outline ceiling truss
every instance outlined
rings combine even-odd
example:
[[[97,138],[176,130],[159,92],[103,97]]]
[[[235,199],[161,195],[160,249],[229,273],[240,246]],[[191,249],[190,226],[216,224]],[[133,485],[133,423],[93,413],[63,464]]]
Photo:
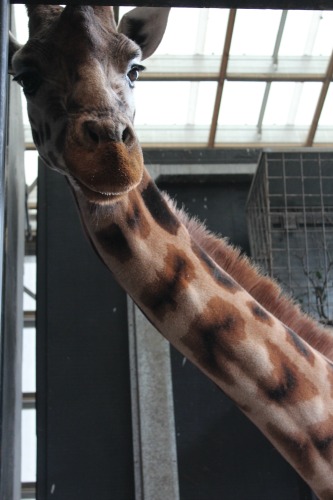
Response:
[[[239,82],[265,82],[266,84],[256,127],[258,136],[260,136],[272,83],[277,82],[320,82],[322,86],[306,140],[301,146],[313,146],[316,132],[321,114],[333,75],[333,53],[325,62],[323,57],[318,58],[314,57],[294,58],[279,56],[279,51],[289,10],[283,10],[276,36],[274,50],[271,57],[254,57],[252,68],[248,58],[236,57],[230,57],[230,50],[237,13],[237,9],[230,9],[224,44],[218,73],[216,69],[216,62],[213,57],[195,56],[191,62],[191,57],[180,61],[178,71],[168,66],[167,58],[161,57],[156,66],[160,68],[165,66],[166,72],[157,71],[153,64],[149,71],[143,75],[143,80],[156,81],[217,81],[217,87],[207,145],[210,149],[216,145],[216,136],[223,93],[226,81]],[[308,39],[306,43],[307,51],[310,52],[319,26],[320,12],[319,12],[308,35]],[[302,86],[299,86],[294,96],[294,115],[297,108]],[[204,63],[201,71],[193,71],[200,66],[199,62]]]
[[[204,43],[204,35],[207,28],[208,9],[203,9],[199,19],[200,27],[198,39],[196,43],[196,54],[185,56],[164,55],[153,57],[149,62],[149,69],[142,74],[142,81],[177,82],[198,82],[190,87],[187,120],[189,124],[194,122],[195,111],[198,98],[200,82],[216,82],[216,93],[213,102],[211,121],[207,127],[203,126],[196,131],[182,130],[177,126],[166,128],[165,136],[170,136],[168,143],[146,141],[141,139],[143,146],[148,147],[155,143],[157,147],[239,147],[284,146],[282,127],[274,127],[268,126],[263,130],[265,119],[273,82],[291,82],[298,83],[294,90],[287,126],[292,126],[300,104],[300,98],[304,84],[311,82],[321,83],[321,87],[311,121],[301,139],[298,130],[294,129],[294,137],[287,145],[294,147],[305,146],[309,147],[316,144],[316,135],[321,115],[333,76],[333,52],[330,56],[287,56],[279,54],[289,10],[282,11],[275,39],[274,49],[271,56],[237,56],[229,54],[238,10],[232,7],[229,12],[223,48],[220,55],[203,55],[201,47]],[[266,84],[258,110],[257,122],[253,124],[252,129],[246,125],[234,130],[232,126],[222,126],[219,122],[226,82],[261,82]],[[306,52],[310,54],[318,31],[321,14],[318,10],[318,15],[314,17],[306,42]],[[323,134],[324,140],[320,139],[317,143],[327,147],[330,135],[324,130]],[[27,132],[27,146],[32,148],[32,141]],[[115,15],[119,17],[119,7],[115,7]],[[149,125],[142,128],[149,133]],[[230,135],[225,133],[226,128],[230,129]],[[176,137],[181,139],[172,143]],[[208,2],[206,6],[214,6]],[[221,2],[219,6],[224,7]]]

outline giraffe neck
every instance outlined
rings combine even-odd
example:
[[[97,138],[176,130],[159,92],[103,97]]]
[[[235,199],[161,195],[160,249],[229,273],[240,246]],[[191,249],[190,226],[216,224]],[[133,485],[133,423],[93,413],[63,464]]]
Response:
[[[187,229],[171,209],[146,172],[140,186],[110,206],[93,206],[77,191],[76,196],[84,226],[96,250],[115,277],[155,326],[179,351],[196,365],[221,388],[260,429],[322,499],[333,499],[333,365],[326,357],[314,349],[263,307],[227,273],[221,269],[191,237]]]

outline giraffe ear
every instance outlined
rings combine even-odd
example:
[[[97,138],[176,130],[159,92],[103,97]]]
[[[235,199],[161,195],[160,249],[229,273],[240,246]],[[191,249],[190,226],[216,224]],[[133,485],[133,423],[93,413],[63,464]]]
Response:
[[[12,68],[12,59],[14,55],[22,46],[22,45],[18,43],[18,42],[15,38],[11,32],[9,32],[9,43],[8,62],[8,71],[11,75],[13,71]]]
[[[129,38],[136,42],[141,48],[143,61],[155,52],[163,37],[167,24],[170,8],[142,7],[138,7],[125,14],[121,20],[118,27],[118,31],[124,34]]]

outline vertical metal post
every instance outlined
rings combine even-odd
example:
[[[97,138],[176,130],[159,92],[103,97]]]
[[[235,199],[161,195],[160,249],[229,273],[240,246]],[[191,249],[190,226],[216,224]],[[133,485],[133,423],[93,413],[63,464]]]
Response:
[[[4,482],[6,481],[4,469],[6,457],[6,450],[3,443],[5,430],[4,427],[4,381],[4,333],[3,326],[4,322],[3,307],[3,286],[4,252],[4,223],[5,201],[5,193],[4,180],[6,148],[7,94],[8,39],[9,23],[9,4],[7,0],[0,0],[0,51],[1,55],[0,60],[0,157],[0,498],[7,498],[2,495]]]
[[[24,159],[24,143],[20,93],[18,87],[13,85],[9,94],[7,87],[8,58],[9,6],[8,0],[0,0],[1,77],[0,88],[0,157],[1,161],[0,176],[0,305],[1,311],[0,338],[0,500],[19,500],[21,496],[21,428],[22,396],[21,380],[23,313],[23,270],[24,248],[24,191],[25,185],[23,169]],[[12,109],[12,119],[7,133],[7,108]],[[10,104],[8,105],[7,93],[10,95]]]
[[[160,335],[134,304],[131,299],[128,300],[129,338],[131,378],[133,434],[135,481],[135,500],[150,500],[179,499],[179,488],[176,443],[170,357],[169,344]]]
[[[2,283],[3,277],[3,260],[4,212],[5,200],[4,177],[5,165],[6,143],[6,132],[7,110],[7,85],[8,63],[8,43],[9,21],[9,4],[7,0],[0,0],[0,49],[1,53],[0,64],[0,69],[1,73],[0,80],[0,163],[1,161],[0,168],[0,283]],[[2,287],[0,287],[0,303],[2,303]]]

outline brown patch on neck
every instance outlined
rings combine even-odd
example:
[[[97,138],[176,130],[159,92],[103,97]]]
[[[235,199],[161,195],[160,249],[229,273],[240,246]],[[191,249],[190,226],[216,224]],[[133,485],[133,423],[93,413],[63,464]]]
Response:
[[[312,366],[314,365],[315,359],[314,353],[313,353],[311,349],[306,342],[304,342],[302,338],[297,335],[294,331],[287,327],[286,326],[286,331],[287,337],[286,335],[287,342],[296,348],[298,354],[300,354],[307,359]]]
[[[273,320],[271,316],[261,307],[260,308],[259,304],[254,301],[249,301],[247,304],[252,313],[255,318],[261,322],[267,324],[265,325],[272,326],[273,324]]]
[[[267,339],[265,343],[269,356],[271,362],[274,367],[270,376],[265,376],[263,380],[258,379],[258,385],[260,389],[269,402],[273,402],[280,405],[291,404],[291,405],[301,403],[309,400],[318,395],[318,389],[310,380],[305,378],[304,374],[300,372],[296,364],[292,362],[276,344]]]
[[[241,289],[238,283],[237,283],[213,261],[209,255],[204,251],[192,240],[192,249],[203,265],[217,284],[222,287],[226,289],[232,293],[235,293]]]
[[[228,362],[235,362],[237,358],[234,347],[246,337],[244,320],[239,313],[237,308],[218,297],[214,297],[208,301],[206,308],[196,318],[191,324],[187,334],[180,340],[192,353],[192,358],[196,360],[197,364],[209,374],[229,385],[233,385],[235,382],[234,376]]]
[[[144,287],[140,297],[140,302],[146,307],[161,321],[168,312],[174,311],[180,306],[178,298],[179,294],[188,288],[190,282],[195,278],[195,271],[193,263],[189,260],[185,252],[179,249],[175,245],[167,244],[167,254],[164,260],[164,266],[162,270],[156,272],[156,279],[151,283]]]
[[[178,230],[180,226],[180,223],[177,218],[171,210],[160,192],[157,188],[153,181],[150,179],[141,192],[142,199],[148,210],[155,221],[161,228],[170,234],[177,235]]]
[[[106,227],[96,232],[96,238],[98,243],[107,254],[112,256],[122,263],[126,263],[128,261],[132,258],[132,250],[120,226],[113,222]]]
[[[333,415],[330,415],[326,420],[317,424],[313,425],[309,431],[310,435],[315,447],[325,460],[329,463],[333,463]]]
[[[145,239],[150,235],[151,229],[148,221],[145,215],[144,210],[143,204],[141,199],[138,195],[136,191],[132,191],[129,195],[129,204],[126,215],[126,222],[129,228],[137,235],[141,238]]]

